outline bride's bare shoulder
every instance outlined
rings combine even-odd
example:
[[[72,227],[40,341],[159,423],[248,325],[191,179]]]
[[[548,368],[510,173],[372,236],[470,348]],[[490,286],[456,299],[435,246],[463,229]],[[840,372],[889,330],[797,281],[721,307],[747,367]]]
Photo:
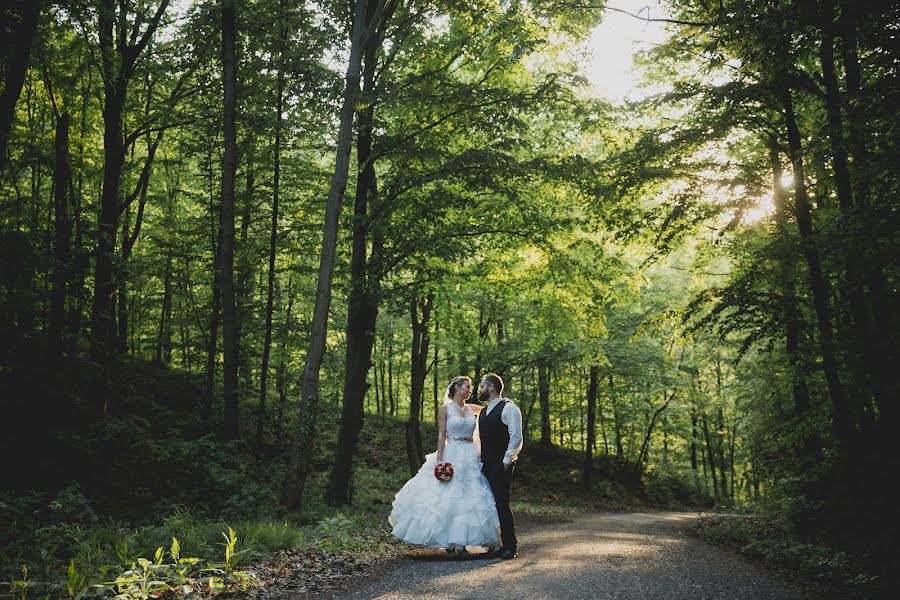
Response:
[[[469,404],[469,407],[474,414],[477,415],[481,412],[482,408],[480,405],[474,404]]]

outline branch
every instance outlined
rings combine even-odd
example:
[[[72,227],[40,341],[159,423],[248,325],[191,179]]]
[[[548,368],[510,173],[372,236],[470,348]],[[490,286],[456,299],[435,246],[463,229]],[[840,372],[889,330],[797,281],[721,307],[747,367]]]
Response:
[[[381,152],[373,153],[371,160],[374,161],[385,156],[390,154],[395,148],[403,146],[417,137],[421,134],[430,130],[442,124],[446,121],[454,117],[469,111],[482,109],[491,106],[517,100],[527,100],[536,98],[536,96],[525,94],[520,94],[487,101],[479,104],[468,104],[439,117],[411,133],[397,139],[391,144],[386,146]]]
[[[164,129],[159,130],[155,139],[150,146],[138,181],[134,190],[119,207],[118,215],[121,215],[142,192],[148,185],[150,168],[154,160],[156,151],[163,135]],[[143,211],[143,200],[140,209],[141,214]],[[136,230],[140,227],[136,227]]]
[[[654,22],[658,22],[676,24],[694,27],[699,27],[704,28],[712,26],[715,22],[702,22],[665,18],[652,18],[648,16],[643,16],[621,9],[604,5],[575,4],[567,2],[562,2],[561,4],[570,8],[578,8],[603,10],[617,12],[648,23]],[[645,7],[638,12],[646,10],[649,12],[649,7]]]
[[[156,13],[152,18],[139,42],[134,46],[129,47],[133,50],[132,66],[134,61],[137,58],[148,43],[158,26],[162,16],[168,6],[170,0],[162,0],[158,8]]]

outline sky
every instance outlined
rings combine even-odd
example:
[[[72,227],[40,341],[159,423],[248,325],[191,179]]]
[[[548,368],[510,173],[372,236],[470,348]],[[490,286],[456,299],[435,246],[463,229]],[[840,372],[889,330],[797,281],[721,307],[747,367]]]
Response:
[[[583,74],[589,79],[598,95],[613,101],[638,100],[652,92],[639,88],[640,76],[631,63],[634,54],[662,42],[666,36],[665,23],[648,22],[623,14],[607,10],[603,16],[603,21],[594,31],[581,50],[586,56]],[[609,0],[608,5],[636,14],[653,18],[669,16],[663,11],[658,0]]]

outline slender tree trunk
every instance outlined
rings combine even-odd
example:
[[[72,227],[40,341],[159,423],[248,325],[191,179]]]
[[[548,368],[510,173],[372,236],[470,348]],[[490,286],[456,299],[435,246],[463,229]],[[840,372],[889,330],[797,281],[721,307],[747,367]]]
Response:
[[[235,224],[235,181],[237,162],[237,154],[235,114],[236,105],[235,22],[235,0],[222,0],[223,83],[224,87],[224,147],[220,217],[221,241],[220,247],[219,274],[222,298],[223,352],[223,397],[225,412],[225,433],[228,439],[238,439],[239,433],[238,334],[236,298],[234,278]]]
[[[69,308],[69,341],[66,345],[70,353],[74,352],[79,338],[81,337],[82,307],[84,300],[84,281],[88,266],[88,254],[84,248],[84,228],[81,216],[81,200],[84,194],[84,141],[87,124],[88,90],[91,86],[93,69],[85,69],[88,73],[88,84],[85,85],[83,75],[80,79],[81,85],[81,126],[78,139],[78,185],[77,192],[70,177],[69,181],[72,210],[75,227],[75,240],[72,250],[72,301]]]
[[[529,369],[531,384],[530,393],[530,401],[524,416],[523,425],[523,436],[526,443],[531,439],[530,426],[532,413],[533,415],[534,408],[538,401],[538,395],[537,386],[535,385],[536,377],[535,373],[536,369],[533,367]]]
[[[550,408],[549,399],[550,385],[549,366],[543,361],[538,364],[538,382],[539,400],[541,423],[541,434],[539,448],[541,453],[552,447],[550,419]]]
[[[786,351],[791,368],[792,394],[798,416],[803,416],[810,406],[809,392],[807,387],[805,369],[800,350],[800,340],[801,324],[795,288],[795,266],[792,253],[786,250],[782,255],[780,271],[786,329]],[[773,173],[773,196],[779,231],[783,238],[787,237],[786,226],[789,216],[781,181],[783,174],[776,143],[772,142],[769,148],[769,158]]]
[[[648,421],[647,428],[635,465],[636,470],[640,470],[642,465],[649,458],[649,450],[653,432],[660,415],[664,412],[675,396],[675,391],[670,396],[667,390],[663,390],[663,404],[654,410],[652,414],[648,413]]]
[[[354,116],[359,90],[366,0],[356,0],[344,96],[337,139],[337,151],[335,171],[327,201],[315,305],[303,379],[298,424],[281,499],[282,504],[289,509],[297,509],[300,504],[312,454],[319,399],[319,372],[325,349],[335,255],[338,232],[338,221],[348,176]]]
[[[424,462],[424,452],[421,436],[419,417],[424,399],[424,391],[427,374],[427,361],[430,338],[428,330],[432,306],[435,296],[434,292],[429,292],[424,299],[413,299],[410,304],[410,311],[412,327],[411,374],[410,387],[410,412],[406,427],[406,443],[410,474],[414,476]]]
[[[250,348],[251,344],[240,344],[240,340],[243,339],[244,327],[250,321],[254,282],[254,265],[250,250],[249,229],[252,218],[253,200],[256,181],[252,154],[255,150],[252,139],[247,142],[246,176],[244,192],[241,197],[242,204],[240,226],[236,228],[236,236],[234,257],[235,267],[235,326],[237,345],[238,399],[239,406],[244,394],[244,390],[252,387]],[[238,196],[235,200],[237,206]]]
[[[54,188],[54,210],[55,218],[54,257],[48,344],[51,363],[58,363],[62,357],[64,346],[67,286],[71,279],[71,224],[67,194],[70,188],[69,156],[69,116],[67,112],[57,117],[55,139]]]
[[[123,354],[127,353],[128,318],[128,260],[141,231],[147,198],[151,168],[155,158],[156,151],[161,141],[163,132],[159,131],[154,141],[148,132],[146,136],[147,154],[135,191],[132,195],[139,197],[138,208],[136,212],[134,229],[130,231],[130,203],[126,202],[122,228],[121,256],[116,269],[118,296],[117,308],[118,312],[118,353]],[[172,212],[178,187],[177,183],[169,193],[168,204],[166,208],[166,224],[172,231]],[[145,116],[149,117],[151,113],[152,87],[148,80],[147,86],[148,92],[145,108]]]
[[[396,414],[395,409],[396,404],[395,399],[393,383],[393,336],[391,335],[388,344],[388,389],[389,409],[389,413],[392,417]]]
[[[591,364],[589,372],[589,383],[587,395],[587,436],[585,446],[585,461],[583,478],[583,482],[586,489],[590,490],[592,484],[593,454],[595,435],[595,416],[598,392],[599,376],[599,366]]]
[[[433,352],[433,367],[432,376],[433,398],[433,412],[435,424],[438,420],[438,416],[440,404],[439,395],[439,351],[438,344],[435,342]],[[439,331],[439,322],[436,315],[435,318],[435,337],[437,338]]]
[[[600,427],[600,431],[604,446],[604,454],[608,457],[610,453],[608,436],[606,432],[606,427],[603,406],[600,395],[598,394],[597,414]]]
[[[505,361],[503,357],[504,349],[505,333],[503,320],[499,318],[496,321],[497,351],[497,356],[495,359],[495,366],[496,372],[504,382],[504,389],[511,389]]]
[[[806,258],[818,327],[826,381],[832,406],[833,427],[837,438],[843,443],[851,443],[855,428],[852,411],[839,377],[832,330],[831,314],[828,302],[828,285],[823,273],[813,230],[811,210],[806,188],[801,137],[797,123],[790,91],[785,84],[780,87],[780,94],[788,136],[790,158],[793,164],[795,197],[794,211]]]
[[[350,286],[346,335],[346,353],[341,421],[335,452],[335,459],[324,499],[329,506],[342,506],[352,503],[353,460],[364,417],[364,401],[369,388],[368,375],[371,366],[377,320],[380,291],[379,259],[380,239],[374,240],[372,261],[368,263],[367,252],[368,240],[372,223],[368,215],[369,203],[377,199],[377,181],[372,154],[375,76],[380,40],[377,35],[370,37],[364,46],[363,96],[366,107],[358,113],[357,124],[357,185],[355,197],[350,270]],[[369,1],[366,10],[366,26],[371,28],[376,17],[377,3]]]
[[[717,449],[719,461],[719,471],[720,483],[719,487],[724,501],[731,501],[728,494],[727,477],[727,469],[725,453],[726,440],[725,439],[726,433],[724,417],[724,412],[721,406],[718,409],[717,436]]]
[[[84,144],[87,127],[87,119],[88,101],[90,96],[89,91],[92,87],[92,81],[93,69],[84,69],[87,73],[88,80],[86,85],[83,76],[80,78],[82,103],[78,152],[78,181],[77,192],[73,189],[70,194],[73,205],[75,236],[73,252],[73,295],[68,319],[70,340],[68,347],[70,353],[75,351],[77,343],[82,333],[82,314],[85,290],[85,275],[88,268],[89,253],[84,250],[83,235],[84,228],[81,213],[83,194],[85,142]]]
[[[780,276],[783,299],[783,316],[786,330],[785,334],[786,352],[790,368],[792,395],[796,415],[798,419],[805,419],[811,404],[807,383],[807,368],[801,352],[800,339],[802,329],[801,318],[796,291],[796,263],[793,252],[787,249],[781,253]],[[773,199],[776,213],[778,232],[785,245],[790,244],[787,229],[789,217],[784,191],[781,182],[783,174],[778,152],[778,147],[774,140],[770,140],[769,157],[773,173]],[[812,459],[821,443],[814,433],[803,439],[795,448],[803,463]]]
[[[715,450],[709,430],[708,423],[705,412],[701,416],[701,422],[705,440],[706,448],[704,456],[708,463],[710,475],[712,480],[715,500],[718,503],[721,499],[716,472],[715,459]]]
[[[222,239],[219,212],[214,201],[213,182],[212,150],[209,144],[207,156],[207,173],[209,189],[210,237],[214,277],[212,281],[210,327],[207,348],[206,373],[204,388],[204,400],[203,417],[208,427],[212,417],[212,402],[218,350],[218,333],[220,324],[221,306],[221,291],[219,283],[220,259],[219,249]],[[211,145],[212,134],[208,138]]]
[[[271,219],[265,319],[265,330],[260,373],[260,393],[256,418],[256,448],[262,448],[265,419],[269,364],[272,339],[272,331],[275,285],[275,267],[278,232],[280,181],[280,169],[285,78],[285,48],[287,41],[286,11],[285,0],[279,0],[279,46],[278,69],[276,79],[276,107],[273,170],[272,214]]]
[[[736,476],[735,469],[735,451],[737,427],[736,420],[730,429],[729,444],[729,460],[730,482],[730,497],[734,503],[735,495],[735,480]]]
[[[127,353],[127,340],[129,324],[128,313],[128,272],[125,254],[130,225],[131,212],[130,207],[126,207],[122,217],[122,240],[121,253],[116,270],[117,290],[117,301],[116,306],[118,315],[117,322],[117,351],[120,355]]]
[[[625,455],[623,445],[622,419],[621,419],[618,408],[618,401],[615,397],[614,392],[613,374],[608,374],[608,384],[610,391],[610,398],[613,414],[613,425],[615,437],[616,458],[623,459]]]
[[[691,407],[690,411],[691,429],[690,452],[690,463],[697,491],[699,492],[699,478],[698,471],[697,448],[697,444],[698,432],[697,428],[698,422],[698,416],[695,408]]]
[[[287,405],[287,349],[288,333],[291,329],[292,319],[293,295],[292,287],[293,279],[289,276],[286,294],[288,299],[287,306],[283,313],[284,323],[280,334],[279,351],[279,362],[275,374],[275,385],[279,400],[274,422],[277,437],[280,437],[283,429],[283,422],[284,410]],[[279,291],[279,300],[282,295]],[[280,307],[278,313],[282,313]]]
[[[172,259],[170,255],[166,260],[166,264],[164,278],[164,284],[163,297],[156,348],[155,361],[163,365],[165,357],[165,364],[171,364],[171,317],[172,295]]]
[[[377,357],[372,366],[373,374],[373,384],[375,396],[375,415],[382,415],[382,404],[383,392],[382,387],[380,384],[380,377],[382,377],[383,369],[383,361]],[[378,356],[379,351],[377,347],[377,328],[376,330],[375,338],[373,341],[373,356]]]

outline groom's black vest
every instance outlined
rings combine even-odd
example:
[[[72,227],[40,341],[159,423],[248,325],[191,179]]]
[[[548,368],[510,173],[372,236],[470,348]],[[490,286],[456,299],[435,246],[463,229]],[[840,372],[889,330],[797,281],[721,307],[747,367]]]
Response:
[[[507,400],[502,400],[487,414],[487,408],[483,409],[479,416],[479,432],[481,443],[481,456],[483,464],[496,464],[502,462],[508,447],[510,436],[508,428],[500,419]]]

